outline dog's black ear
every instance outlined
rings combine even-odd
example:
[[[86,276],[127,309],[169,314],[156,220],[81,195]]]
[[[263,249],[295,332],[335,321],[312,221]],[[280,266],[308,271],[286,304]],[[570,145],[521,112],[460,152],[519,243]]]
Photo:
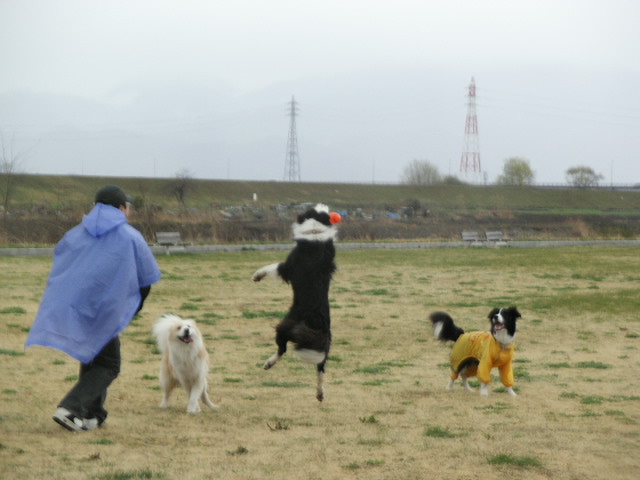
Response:
[[[297,216],[297,223],[300,224],[304,223],[308,219],[312,218],[323,224],[327,226],[331,226],[330,217],[328,213],[322,211],[318,212],[314,207]]]
[[[488,319],[492,320],[491,319],[498,313],[499,313],[500,309],[498,308],[493,308],[488,315]]]
[[[509,308],[509,311],[513,314],[514,318],[522,318],[522,317],[516,306],[513,306]]]

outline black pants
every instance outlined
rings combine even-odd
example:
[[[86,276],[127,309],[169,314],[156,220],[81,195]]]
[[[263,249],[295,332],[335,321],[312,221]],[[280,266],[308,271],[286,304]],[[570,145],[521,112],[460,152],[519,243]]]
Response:
[[[109,413],[103,408],[107,395],[107,389],[119,374],[121,365],[120,344],[119,337],[115,336],[100,352],[90,364],[80,364],[80,373],[78,381],[61,402],[59,406],[65,408],[75,415],[87,419],[96,418],[101,425]]]

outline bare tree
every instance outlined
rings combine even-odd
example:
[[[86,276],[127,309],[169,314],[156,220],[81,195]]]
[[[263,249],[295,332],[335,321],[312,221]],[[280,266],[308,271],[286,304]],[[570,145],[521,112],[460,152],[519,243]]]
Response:
[[[0,130],[0,199],[3,210],[3,214],[5,218],[8,214],[11,198],[14,192],[17,181],[17,176],[19,172],[19,168],[25,154],[24,152],[18,152],[15,148],[13,138],[9,144],[5,141],[4,134]]]
[[[172,185],[172,190],[174,195],[179,202],[184,206],[185,204],[185,199],[188,191],[192,189],[193,185],[193,179],[189,171],[185,168],[176,173],[174,181]]]
[[[442,182],[442,178],[437,168],[428,161],[414,159],[406,166],[401,177],[401,183],[412,185],[431,185]]]

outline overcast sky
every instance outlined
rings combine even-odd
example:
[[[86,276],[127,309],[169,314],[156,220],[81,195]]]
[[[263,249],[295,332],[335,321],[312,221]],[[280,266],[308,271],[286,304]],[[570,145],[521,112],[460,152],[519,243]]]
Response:
[[[409,161],[429,160],[443,175],[458,175],[464,141],[468,82],[476,80],[480,154],[483,177],[493,183],[508,157],[527,158],[539,183],[563,183],[568,167],[587,165],[603,176],[603,183],[640,183],[640,27],[640,3],[636,0],[393,0],[247,0],[175,1],[0,0],[0,125],[5,151],[21,158],[21,170],[30,173],[171,177],[182,170],[197,178],[281,180],[285,177],[287,136],[290,124],[288,105],[294,95],[297,102],[296,128],[302,181],[397,183]]]

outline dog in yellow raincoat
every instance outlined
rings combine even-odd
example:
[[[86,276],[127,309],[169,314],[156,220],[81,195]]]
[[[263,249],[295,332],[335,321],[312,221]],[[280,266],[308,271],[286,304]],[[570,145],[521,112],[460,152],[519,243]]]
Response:
[[[473,391],[468,382],[469,377],[477,376],[481,383],[480,394],[488,397],[492,368],[498,368],[501,380],[510,395],[516,395],[513,389],[514,377],[512,364],[515,350],[515,340],[517,328],[517,320],[522,317],[515,306],[508,308],[494,308],[488,315],[491,325],[491,332],[476,332],[466,333],[454,323],[453,319],[446,312],[435,312],[431,314],[430,319],[432,323],[435,337],[442,342],[451,341],[455,342],[450,354],[451,368],[451,378],[447,388],[452,391],[456,378],[461,377],[464,388],[468,391]]]

